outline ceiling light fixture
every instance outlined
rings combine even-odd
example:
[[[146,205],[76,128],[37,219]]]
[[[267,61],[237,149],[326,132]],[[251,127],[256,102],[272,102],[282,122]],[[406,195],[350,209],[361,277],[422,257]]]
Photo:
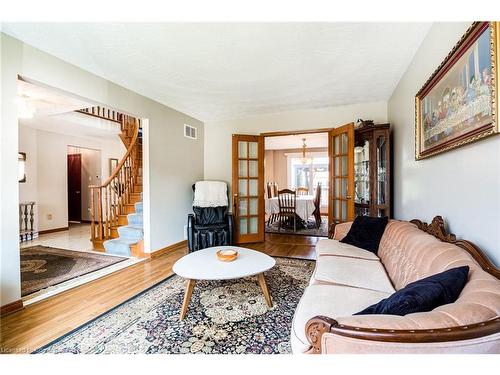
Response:
[[[311,160],[310,159],[306,157],[306,149],[307,147],[306,142],[306,138],[302,138],[303,143],[302,148],[302,157],[300,160],[302,164],[310,164],[311,162]]]

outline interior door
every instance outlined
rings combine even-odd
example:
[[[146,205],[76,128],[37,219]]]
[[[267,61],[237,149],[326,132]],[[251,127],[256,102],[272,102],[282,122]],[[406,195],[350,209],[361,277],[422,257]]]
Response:
[[[68,221],[81,221],[82,217],[82,213],[81,208],[82,204],[81,189],[81,154],[71,154],[67,155],[68,197]]]
[[[232,180],[233,202],[233,213],[235,221],[235,239],[236,243],[241,243],[260,242],[264,241],[264,145],[262,136],[242,135],[237,134],[232,136]]]
[[[354,139],[354,124],[352,123],[331,130],[329,138],[330,168],[329,213],[329,224],[335,224],[350,221],[354,219]]]

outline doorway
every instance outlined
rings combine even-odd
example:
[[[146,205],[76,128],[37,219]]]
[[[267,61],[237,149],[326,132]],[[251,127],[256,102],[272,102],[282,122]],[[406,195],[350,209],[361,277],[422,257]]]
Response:
[[[305,231],[298,233],[295,225],[292,233],[285,234],[301,234],[311,237],[311,233],[307,233],[308,225],[321,231],[320,236],[329,236],[336,224],[354,219],[354,206],[353,202],[354,190],[354,123],[334,128],[284,132],[262,133],[258,135],[243,135],[233,134],[232,167],[233,213],[235,220],[235,243],[260,242],[264,240],[269,225],[280,219],[278,191],[284,187],[296,197],[303,194],[309,197],[301,198],[309,201],[309,210],[305,210],[298,220],[302,220]],[[270,156],[266,157],[266,140],[275,137],[293,137],[300,140],[302,144],[288,153],[286,167],[280,167],[270,174]],[[307,138],[315,134],[320,135],[327,146],[315,153],[308,149]],[[285,170],[286,178],[281,177],[281,185],[275,181]],[[317,191],[321,191],[321,196],[317,197]]]
[[[265,208],[266,216],[265,233],[321,237],[328,237],[329,176],[329,155],[328,151],[329,139],[329,132],[319,132],[317,133],[302,133],[264,137],[265,153],[265,160],[264,164],[266,192],[265,197]],[[284,221],[280,216],[281,206],[277,192],[285,189],[295,192],[295,197],[292,193],[292,204],[295,208],[296,216]]]
[[[67,149],[67,165],[68,171],[67,175],[68,203],[68,226],[84,223],[90,223],[90,202],[91,196],[89,187],[93,185],[100,185],[102,168],[101,163],[101,150],[94,149],[83,147],[70,145]]]
[[[67,154],[68,184],[68,223],[75,222],[80,223],[82,219],[81,210],[82,205],[81,194],[81,154]]]

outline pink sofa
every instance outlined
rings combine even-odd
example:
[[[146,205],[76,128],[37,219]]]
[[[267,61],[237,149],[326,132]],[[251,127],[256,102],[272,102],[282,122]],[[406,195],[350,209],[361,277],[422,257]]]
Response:
[[[430,226],[417,220],[407,222],[391,220],[387,226],[380,243],[378,256],[365,250],[339,242],[349,230],[351,223],[344,223],[336,226],[333,238],[319,241],[316,246],[317,260],[315,271],[294,315],[291,341],[293,353],[500,353],[500,270],[495,267],[478,248],[468,241],[456,241],[454,236],[445,232],[442,218],[437,216]],[[429,312],[409,314],[405,316],[385,315],[353,315],[402,288],[409,283],[463,264],[470,266],[469,279],[456,303],[440,306]]]

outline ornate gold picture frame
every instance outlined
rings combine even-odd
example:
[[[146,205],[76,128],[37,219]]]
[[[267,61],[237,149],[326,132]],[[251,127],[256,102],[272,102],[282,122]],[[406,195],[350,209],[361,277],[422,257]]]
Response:
[[[468,30],[416,95],[415,100],[415,159],[420,160],[435,155],[498,133],[498,94],[497,90],[499,53],[498,48],[500,22],[475,22]]]

